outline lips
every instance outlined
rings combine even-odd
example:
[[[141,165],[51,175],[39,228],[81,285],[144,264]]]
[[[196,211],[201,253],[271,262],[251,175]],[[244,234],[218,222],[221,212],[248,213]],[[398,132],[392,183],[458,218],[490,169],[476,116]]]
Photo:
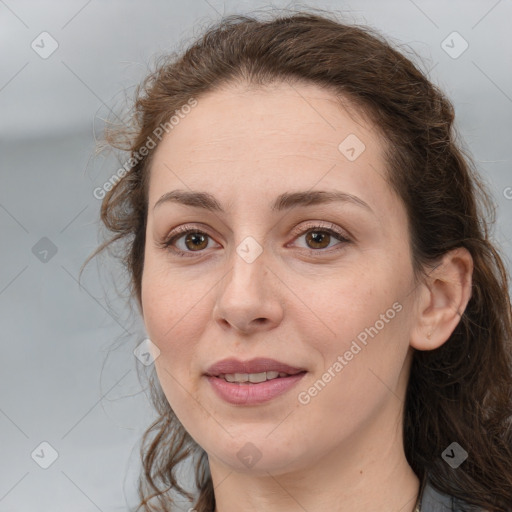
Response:
[[[241,361],[234,358],[229,358],[217,362],[209,367],[205,374],[208,376],[218,377],[219,375],[232,374],[250,374],[274,371],[290,375],[294,375],[306,371],[305,369],[291,366],[282,362],[268,358],[256,358],[246,361]]]

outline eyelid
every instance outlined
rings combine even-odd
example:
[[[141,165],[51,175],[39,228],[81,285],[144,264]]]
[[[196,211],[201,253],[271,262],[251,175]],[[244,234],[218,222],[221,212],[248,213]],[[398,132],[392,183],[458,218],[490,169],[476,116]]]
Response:
[[[345,230],[344,230],[335,224],[331,222],[321,221],[305,221],[306,225],[301,224],[301,225],[293,229],[291,233],[294,237],[303,235],[306,232],[313,229],[332,231],[338,236],[343,239],[347,240],[351,240],[354,238]]]

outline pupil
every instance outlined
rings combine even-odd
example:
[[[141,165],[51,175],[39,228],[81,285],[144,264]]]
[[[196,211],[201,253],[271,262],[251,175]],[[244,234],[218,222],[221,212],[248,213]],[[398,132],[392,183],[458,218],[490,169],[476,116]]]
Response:
[[[319,231],[317,232],[311,232],[309,236],[313,240],[309,240],[314,244],[322,244],[322,241],[330,235],[327,234]]]
[[[192,233],[187,237],[187,241],[192,241],[193,245],[197,248],[201,244],[201,240],[204,244],[204,239],[205,239],[204,235],[197,233]]]

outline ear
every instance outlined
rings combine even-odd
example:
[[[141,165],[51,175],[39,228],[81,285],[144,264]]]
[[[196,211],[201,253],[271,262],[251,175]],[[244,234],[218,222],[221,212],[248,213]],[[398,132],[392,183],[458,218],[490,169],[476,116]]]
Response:
[[[416,293],[416,317],[411,330],[410,345],[419,350],[434,350],[446,342],[458,324],[471,297],[473,266],[473,260],[468,250],[464,248],[457,248],[445,254],[442,258],[440,264],[433,269],[421,282]]]

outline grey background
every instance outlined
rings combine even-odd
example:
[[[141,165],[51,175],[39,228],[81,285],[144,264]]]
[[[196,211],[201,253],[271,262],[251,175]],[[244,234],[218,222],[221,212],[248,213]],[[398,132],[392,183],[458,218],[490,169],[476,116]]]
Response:
[[[101,240],[98,221],[100,201],[92,195],[119,167],[112,155],[94,157],[95,139],[101,137],[103,118],[132,93],[154,55],[176,48],[178,42],[191,40],[204,24],[227,13],[244,12],[273,5],[268,2],[193,0],[187,2],[116,0],[30,1],[0,0],[0,225],[2,237],[0,259],[0,310],[2,355],[0,362],[0,511],[121,511],[135,504],[139,439],[154,417],[138,372],[149,371],[134,356],[132,351],[145,336],[142,323],[117,294],[124,292],[119,265],[107,258],[92,260],[77,285],[79,267]],[[507,255],[507,266],[511,269],[512,155],[512,41],[510,26],[512,3],[506,0],[454,1],[317,1],[309,5],[346,11],[348,20],[372,25],[398,44],[410,46],[423,60],[422,68],[430,71],[430,78],[444,90],[455,104],[458,130],[490,187],[498,206],[495,237]],[[58,452],[58,458],[47,470],[40,467],[30,455],[45,440]],[[51,56],[43,60],[30,45],[45,30],[60,44]],[[470,44],[458,58],[449,55],[440,44],[455,30]],[[58,250],[42,262],[36,253],[43,245]],[[273,2],[274,6],[299,6],[295,3]],[[451,45],[460,49],[460,40]]]

